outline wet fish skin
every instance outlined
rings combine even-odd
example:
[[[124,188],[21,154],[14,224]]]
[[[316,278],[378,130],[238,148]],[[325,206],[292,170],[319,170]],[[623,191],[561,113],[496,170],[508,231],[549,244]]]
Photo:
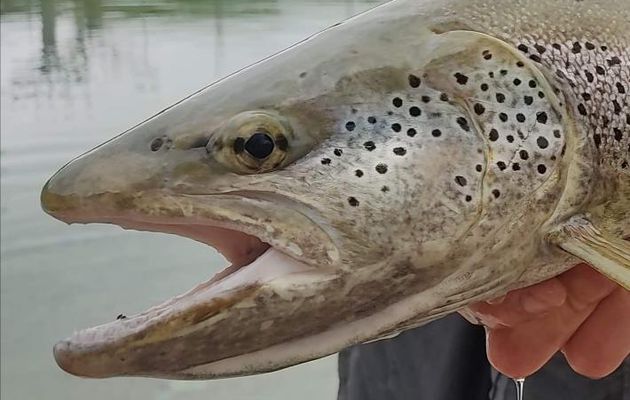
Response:
[[[188,379],[201,379],[265,372],[330,354],[344,347],[411,328],[475,302],[557,275],[580,260],[566,250],[565,227],[583,219],[605,233],[604,243],[616,243],[621,255],[608,256],[604,249],[597,263],[605,273],[615,264],[617,281],[628,283],[628,249],[614,240],[630,236],[630,101],[628,97],[630,70],[630,8],[613,1],[443,1],[394,1],[348,21],[211,86],[67,165],[50,180],[41,194],[45,210],[67,222],[107,222],[140,229],[170,232],[196,237],[186,227],[210,225],[246,232],[268,243],[295,262],[313,269],[264,282],[256,281],[226,292],[212,291],[210,284],[162,307],[77,334],[56,346],[57,361],[70,373],[95,377],[133,375]],[[275,142],[270,157],[258,162],[247,149],[251,136],[262,132]],[[587,246],[580,240],[570,246]]]

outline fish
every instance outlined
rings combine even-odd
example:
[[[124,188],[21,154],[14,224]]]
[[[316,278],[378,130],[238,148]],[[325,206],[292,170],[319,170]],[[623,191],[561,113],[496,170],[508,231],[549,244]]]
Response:
[[[65,223],[107,223],[127,229],[175,234],[212,246],[228,260],[229,265],[215,276],[183,294],[146,311],[74,333],[54,346],[54,357],[61,368],[71,374],[95,378],[134,376],[187,380],[220,378],[269,372],[326,356],[352,345],[386,338],[488,299],[554,277],[583,260],[630,291],[630,207],[630,3],[611,0],[398,0],[383,4],[329,28],[289,48],[206,87],[64,166],[46,182],[41,194],[42,209]]]

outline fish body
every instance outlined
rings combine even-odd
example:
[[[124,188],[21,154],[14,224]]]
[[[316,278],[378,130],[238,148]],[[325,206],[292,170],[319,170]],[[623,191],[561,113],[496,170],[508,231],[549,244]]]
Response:
[[[46,212],[64,221],[113,223],[129,229],[167,232],[185,236],[216,247],[233,265],[185,294],[138,315],[79,332],[55,346],[55,356],[62,369],[88,377],[147,376],[179,379],[207,379],[271,371],[327,355],[350,345],[386,337],[446,315],[469,304],[550,278],[583,259],[629,289],[630,249],[623,239],[630,236],[630,5],[609,0],[397,1],[390,2],[328,29],[291,48],[205,88],[181,102],[66,165],[44,187],[41,199]]]

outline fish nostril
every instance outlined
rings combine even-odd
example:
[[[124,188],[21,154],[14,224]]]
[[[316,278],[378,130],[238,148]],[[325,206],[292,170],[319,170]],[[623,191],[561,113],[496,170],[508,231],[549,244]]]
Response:
[[[152,141],[150,146],[151,150],[151,151],[155,152],[157,151],[163,146],[164,142],[163,138],[157,138]]]

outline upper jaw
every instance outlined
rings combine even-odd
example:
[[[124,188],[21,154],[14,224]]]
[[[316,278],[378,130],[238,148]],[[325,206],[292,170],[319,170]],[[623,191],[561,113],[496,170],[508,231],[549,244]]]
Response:
[[[339,261],[339,252],[327,228],[316,223],[301,210],[297,203],[286,208],[287,199],[280,208],[274,199],[263,196],[257,197],[252,192],[245,195],[237,192],[224,194],[194,195],[179,194],[161,190],[150,190],[132,194],[116,193],[104,193],[83,197],[70,194],[58,195],[48,183],[42,192],[41,199],[43,209],[56,218],[68,223],[112,223],[125,228],[178,234],[216,247],[229,260],[241,264],[251,260],[234,259],[230,253],[231,248],[221,249],[221,239],[226,239],[225,235],[207,236],[207,227],[245,233],[237,239],[248,241],[253,253],[260,252],[261,242],[278,249],[292,258],[311,265],[324,267],[337,265]],[[238,252],[242,251],[246,246],[240,246]],[[235,253],[233,257],[243,257]]]

